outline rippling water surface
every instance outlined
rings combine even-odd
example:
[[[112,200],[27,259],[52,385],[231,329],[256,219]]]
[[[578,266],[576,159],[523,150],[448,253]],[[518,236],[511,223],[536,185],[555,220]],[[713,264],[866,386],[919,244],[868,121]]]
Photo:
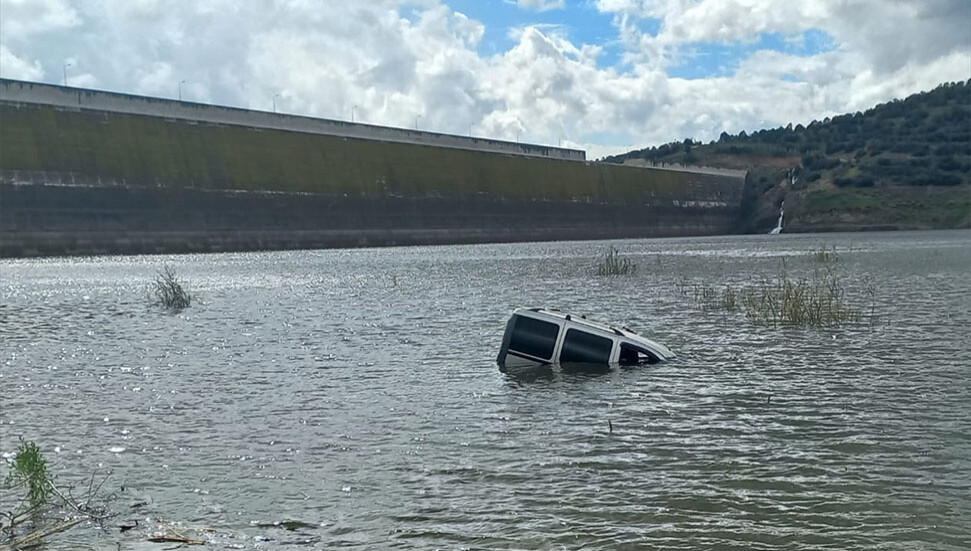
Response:
[[[92,473],[112,472],[107,484],[118,516],[106,525],[74,527],[46,549],[143,549],[147,531],[119,532],[117,526],[134,518],[158,529],[172,525],[205,538],[210,549],[801,549],[969,549],[971,543],[971,236],[968,232],[764,236],[620,241],[611,243],[640,265],[633,277],[597,278],[594,264],[609,243],[587,242],[178,256],[27,260],[0,262],[0,453],[15,451],[19,435],[40,443],[61,483],[84,487]],[[681,357],[667,364],[590,374],[543,370],[503,375],[493,363],[508,313],[518,306],[552,306],[629,326],[673,348]],[[695,285],[749,284],[787,272],[808,275],[814,266],[811,249],[837,247],[848,299],[876,319],[836,329],[772,329],[748,324],[743,314],[703,310],[690,296]],[[193,306],[175,316],[150,306],[146,287],[164,263],[175,269],[194,296]],[[865,289],[869,280],[877,291],[872,306]],[[273,525],[300,520],[294,531]]]

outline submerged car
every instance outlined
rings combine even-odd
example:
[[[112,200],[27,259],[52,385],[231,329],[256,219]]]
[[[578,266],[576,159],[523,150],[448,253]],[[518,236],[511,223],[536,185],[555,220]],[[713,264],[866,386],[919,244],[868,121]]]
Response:
[[[532,308],[516,309],[507,323],[497,361],[500,369],[555,364],[582,364],[599,366],[650,364],[675,358],[675,354],[668,348],[625,328],[619,328],[550,309]]]

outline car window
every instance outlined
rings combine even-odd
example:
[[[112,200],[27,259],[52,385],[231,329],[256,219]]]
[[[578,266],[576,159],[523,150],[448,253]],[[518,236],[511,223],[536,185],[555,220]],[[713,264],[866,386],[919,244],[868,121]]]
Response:
[[[517,352],[545,360],[551,361],[560,326],[556,324],[524,316],[517,316],[508,348],[510,352]]]
[[[586,363],[605,364],[609,363],[613,342],[610,338],[600,336],[577,329],[571,328],[566,333],[560,357],[561,363]]]
[[[655,363],[659,361],[657,357],[646,350],[626,343],[622,343],[620,349],[619,363],[622,365],[634,365],[644,363]]]

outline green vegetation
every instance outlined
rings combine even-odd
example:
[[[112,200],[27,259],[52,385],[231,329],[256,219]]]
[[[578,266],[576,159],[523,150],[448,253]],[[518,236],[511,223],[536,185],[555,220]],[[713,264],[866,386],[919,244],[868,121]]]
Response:
[[[70,491],[59,489],[47,469],[47,462],[37,445],[31,441],[25,441],[21,436],[18,451],[8,465],[10,469],[5,479],[5,485],[12,490],[21,490],[25,493],[14,509],[0,512],[0,551],[17,550],[37,547],[50,537],[85,522],[92,521],[102,523],[109,515],[105,496],[100,495],[101,487],[107,479],[107,476],[95,488],[93,476],[86,495],[80,499],[73,497]],[[26,533],[18,534],[23,527],[28,527]]]
[[[816,263],[826,264],[839,262],[840,258],[835,246],[830,249],[823,247],[818,250],[814,250],[810,252],[810,255]]]
[[[772,327],[784,326],[821,327],[861,322],[865,318],[861,310],[850,305],[846,297],[840,269],[840,256],[835,249],[823,248],[809,253],[815,265],[810,276],[798,278],[789,274],[784,260],[781,274],[775,279],[764,279],[755,284],[736,286],[727,283],[721,290],[711,285],[699,285],[694,287],[693,299],[704,310],[744,311],[747,319],[754,324]],[[869,320],[873,322],[875,315],[875,288],[869,280],[864,287],[870,303]],[[678,282],[679,293],[687,297],[686,284],[683,280]]]
[[[747,318],[754,323],[774,327],[781,325],[788,325],[817,327],[843,324],[849,322],[859,322],[863,319],[860,310],[848,307],[844,298],[843,286],[837,271],[827,269],[820,277],[817,273],[811,280],[801,279],[795,280],[785,277],[772,282],[764,280],[756,286],[745,289],[743,299]]]
[[[741,158],[748,158],[749,165],[765,164],[783,167],[785,163],[765,163],[765,158],[792,158],[799,169],[799,178],[805,185],[822,180],[840,187],[870,187],[892,185],[923,186],[956,186],[971,181],[971,80],[966,82],[943,84],[933,90],[879,105],[868,110],[812,122],[808,126],[794,125],[734,135],[723,133],[718,140],[705,145],[688,139],[608,158],[607,162],[621,162],[634,157],[657,163],[690,162],[719,166],[737,164]]]
[[[192,297],[183,287],[173,270],[166,265],[157,275],[153,283],[152,291],[156,300],[156,304],[173,311],[179,311],[190,306]]]
[[[971,80],[964,82],[940,84],[936,89],[876,106],[868,110],[801,124],[732,135],[723,133],[718,140],[703,144],[690,139],[607,158],[608,162],[621,163],[630,159],[642,159],[650,164],[687,163],[749,170],[743,208],[747,231],[767,231],[775,219],[781,199],[785,200],[788,231],[875,229],[913,229],[971,227]]]
[[[727,283],[720,291],[718,286],[707,285],[695,286],[694,289],[693,300],[705,310],[713,310],[736,311],[741,307],[740,301],[743,291],[742,289],[738,289]],[[679,284],[680,291],[683,296],[688,296],[683,286],[685,284]]]
[[[598,276],[611,276],[628,275],[632,274],[636,271],[637,267],[636,263],[629,258],[622,257],[619,252],[615,247],[611,246],[607,251],[600,255],[597,270]]]
[[[33,441],[25,441],[21,436],[20,445],[11,465],[11,469],[5,480],[5,486],[14,489],[22,489],[26,490],[25,499],[31,509],[36,509],[46,504],[51,495],[52,485],[48,474],[46,461],[43,457],[38,446]]]
[[[848,188],[810,189],[799,194],[799,200],[787,201],[787,212],[792,214],[790,229],[810,227],[822,223],[826,229],[843,229],[862,226],[890,229],[922,229],[971,227],[971,184],[954,187],[929,187],[891,186],[879,188]]]
[[[670,205],[672,200],[685,200],[685,188],[691,182],[691,197],[727,193],[724,179],[711,178],[704,184],[686,173],[649,171],[609,164],[574,162],[407,144],[204,123],[194,124],[155,117],[57,109],[46,105],[0,106],[0,167],[7,173],[18,171],[64,177],[69,182],[88,182],[101,185],[160,186],[171,188],[260,190],[318,193],[372,198],[399,195],[417,197],[502,197],[511,199],[634,202]]]
[[[738,300],[738,293],[734,288],[729,285],[726,285],[723,291],[721,299],[721,307],[726,310],[733,311],[739,307]]]

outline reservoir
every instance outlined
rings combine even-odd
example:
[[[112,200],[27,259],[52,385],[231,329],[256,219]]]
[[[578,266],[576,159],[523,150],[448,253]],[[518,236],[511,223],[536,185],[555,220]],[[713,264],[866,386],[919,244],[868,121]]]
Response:
[[[153,531],[176,530],[206,540],[206,549],[835,549],[967,549],[971,541],[971,231],[782,235],[151,256],[0,260],[0,453],[13,453],[21,436],[40,445],[59,484],[83,489],[104,474],[114,516],[104,528],[84,524],[51,539],[45,550],[162,549],[144,540]],[[550,307],[624,325],[673,349],[677,360],[594,374],[547,369],[502,374],[494,363],[508,314],[519,307]],[[708,308],[697,300],[698,288],[744,287],[777,277],[810,278],[819,268],[812,251],[834,250],[846,301],[862,313],[861,322],[826,329],[753,325],[741,311]],[[193,296],[192,307],[174,314],[152,305],[149,286],[164,265],[173,269]],[[611,246],[638,265],[631,276],[598,277],[596,260]],[[138,519],[140,528],[121,533],[117,527]],[[0,510],[10,509],[12,494],[4,490]]]

